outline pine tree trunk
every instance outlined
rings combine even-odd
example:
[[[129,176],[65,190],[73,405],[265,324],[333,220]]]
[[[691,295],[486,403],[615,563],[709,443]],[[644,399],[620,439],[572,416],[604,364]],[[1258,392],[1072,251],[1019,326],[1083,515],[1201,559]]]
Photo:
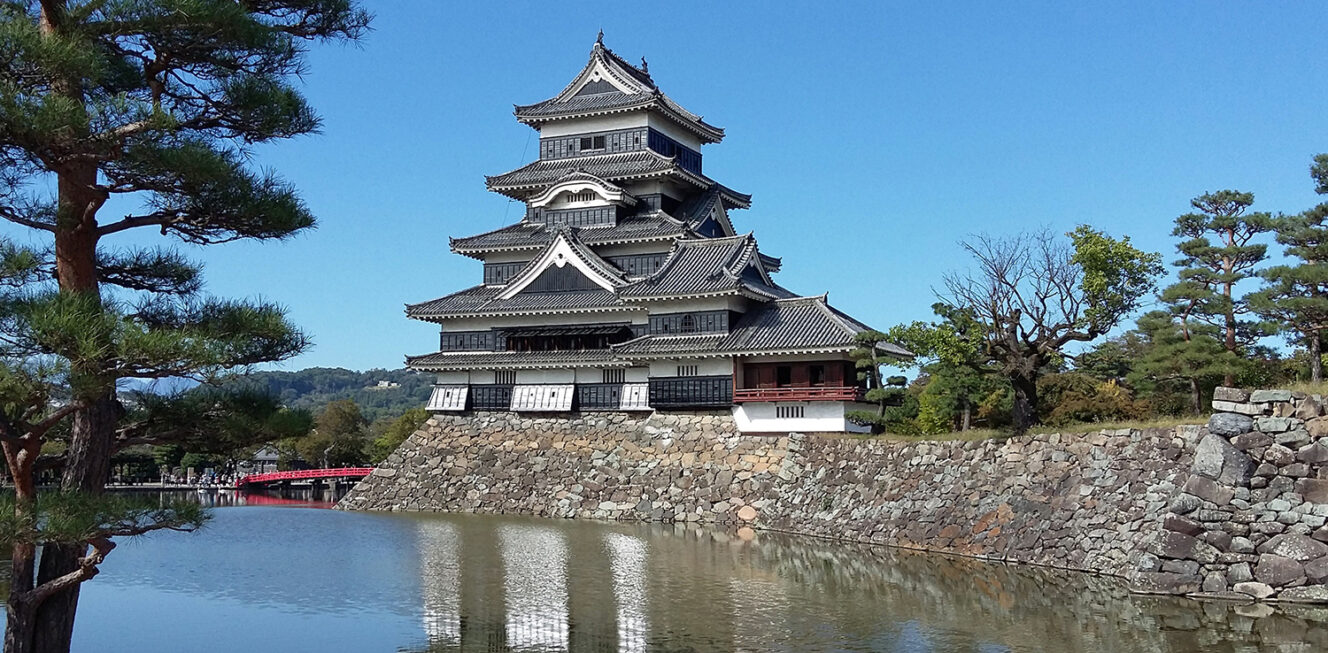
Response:
[[[112,435],[119,418],[119,406],[111,392],[91,403],[89,407],[74,414],[67,461],[62,479],[62,489],[90,493],[102,493],[109,476]],[[70,650],[79,594],[79,585],[49,597],[37,610],[35,651],[55,653]],[[37,582],[46,582],[77,569],[79,559],[87,554],[87,545],[52,545],[43,548]]]
[[[1038,423],[1036,379],[1030,376],[1017,375],[1010,378],[1014,392],[1013,413],[1013,426],[1015,435],[1023,435],[1034,425]]]
[[[1322,372],[1321,334],[1319,329],[1314,329],[1311,334],[1309,346],[1310,362],[1311,382],[1316,384],[1322,382]]]
[[[963,432],[970,430],[971,426],[971,417],[972,411],[970,402],[966,396],[961,399],[962,404],[961,415],[961,422],[960,431]]]
[[[1197,378],[1190,378],[1191,390],[1191,398],[1193,411],[1196,415],[1201,414],[1203,409],[1201,388]]]
[[[71,361],[71,375],[88,405],[74,413],[61,486],[66,490],[93,493],[102,493],[109,474],[110,450],[119,416],[114,390],[115,379],[108,379],[104,373],[106,360]],[[98,295],[100,290],[96,263],[97,233],[96,213],[106,198],[94,189],[97,173],[95,166],[82,165],[69,168],[58,177],[59,204],[55,246],[58,282],[62,292]],[[41,653],[64,653],[70,650],[79,591],[76,585],[50,597],[36,609],[34,651]],[[78,569],[78,558],[86,554],[85,545],[60,545],[44,547],[37,578],[38,585]]]
[[[4,653],[30,653],[37,650],[34,636],[37,608],[23,596],[35,587],[36,546],[35,542],[17,542],[11,546],[11,574],[7,608],[6,630],[4,644]],[[31,510],[36,499],[35,478],[33,470],[35,460],[40,451],[40,440],[33,440],[34,447],[8,443],[4,445],[5,458],[13,475],[16,516],[21,516]]]

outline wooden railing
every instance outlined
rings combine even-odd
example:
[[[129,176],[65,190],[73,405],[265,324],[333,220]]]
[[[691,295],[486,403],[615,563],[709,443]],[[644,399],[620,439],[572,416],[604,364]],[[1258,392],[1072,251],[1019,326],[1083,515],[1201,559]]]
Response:
[[[845,386],[841,387],[790,387],[739,389],[734,391],[734,403],[750,402],[797,401],[863,401],[865,392],[862,388]]]

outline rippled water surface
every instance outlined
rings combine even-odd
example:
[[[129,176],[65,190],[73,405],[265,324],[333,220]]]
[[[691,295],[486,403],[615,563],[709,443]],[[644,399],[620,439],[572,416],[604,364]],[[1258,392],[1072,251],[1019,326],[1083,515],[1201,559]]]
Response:
[[[1289,610],[1130,596],[1114,581],[779,535],[653,525],[538,520],[512,517],[359,514],[312,508],[252,506],[219,508],[205,532],[157,534],[125,543],[107,559],[103,574],[85,586],[75,633],[75,651],[163,652],[218,651],[333,653],[347,651],[832,651],[970,652],[1033,651],[1328,651],[1328,609]]]

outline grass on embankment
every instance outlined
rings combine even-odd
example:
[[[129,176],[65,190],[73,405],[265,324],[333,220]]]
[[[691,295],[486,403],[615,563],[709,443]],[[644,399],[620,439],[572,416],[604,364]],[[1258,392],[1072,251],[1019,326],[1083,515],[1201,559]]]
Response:
[[[1090,433],[1104,430],[1172,428],[1184,425],[1196,425],[1206,423],[1206,418],[1195,416],[1181,416],[1179,417],[1162,417],[1144,420],[1103,423],[1076,423],[1057,427],[1042,425],[1032,428],[1028,433],[1034,435],[1054,433]],[[980,441],[994,439],[1008,439],[1014,435],[1009,431],[994,429],[972,429],[965,431],[940,434],[908,435],[889,433],[874,435],[842,433],[831,433],[815,434],[824,437],[841,437],[912,442],[943,441]]]
[[[1300,392],[1308,394],[1328,395],[1328,381],[1318,383],[1302,382],[1290,384],[1285,384],[1266,389],[1289,390],[1293,392]]]

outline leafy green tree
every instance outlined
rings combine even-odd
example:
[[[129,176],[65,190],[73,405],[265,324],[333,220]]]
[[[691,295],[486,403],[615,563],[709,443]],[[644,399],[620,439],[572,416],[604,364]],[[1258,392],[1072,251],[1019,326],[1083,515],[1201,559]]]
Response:
[[[370,462],[374,464],[380,463],[390,455],[411,435],[422,427],[432,414],[422,407],[410,409],[395,419],[376,422],[371,430],[373,437],[370,447]]]
[[[1328,203],[1322,203],[1299,215],[1279,217],[1274,224],[1277,242],[1285,246],[1285,256],[1299,260],[1295,264],[1279,265],[1264,270],[1261,274],[1267,282],[1267,286],[1249,297],[1249,305],[1261,315],[1275,322],[1280,330],[1292,334],[1292,340],[1308,348],[1311,381],[1317,383],[1323,380],[1322,352],[1321,343],[1328,329],[1328,223]],[[1311,172],[1319,193],[1328,195],[1328,155],[1321,154],[1316,157]]]
[[[28,483],[46,435],[68,429],[61,484],[66,491],[100,492],[108,477],[112,445],[124,411],[115,393],[121,378],[210,377],[225,370],[286,358],[304,349],[306,341],[273,303],[225,301],[200,295],[200,269],[172,250],[113,242],[123,234],[154,231],[194,245],[285,238],[313,225],[313,218],[292,187],[274,175],[250,170],[248,147],[317,131],[317,117],[292,84],[304,67],[304,41],[358,38],[370,19],[349,0],[273,0],[240,3],[227,0],[17,0],[0,6],[0,218],[30,230],[35,245],[28,250],[5,242],[0,248],[7,281],[24,280],[0,302],[5,344],[1,355],[16,403],[1,439],[17,490],[13,510],[31,520],[42,509]],[[106,529],[103,534],[65,541],[44,540],[40,569],[33,572],[35,543],[15,543],[6,651],[61,651],[69,649],[79,583],[93,575],[104,552],[99,540],[124,530]],[[162,528],[191,522],[176,513],[145,513],[144,519],[163,517]],[[59,404],[30,402],[32,397],[56,395],[55,389],[68,394]]]
[[[310,434],[296,441],[295,447],[301,457],[311,464],[322,468],[361,465],[368,461],[368,424],[354,400],[347,399],[330,402],[315,419],[314,428]]]
[[[1136,399],[1130,390],[1113,379],[1102,381],[1080,372],[1064,372],[1046,375],[1041,381],[1043,398],[1049,408],[1045,420],[1048,425],[1063,426],[1071,424],[1098,423],[1139,419],[1149,416],[1152,412],[1152,407],[1147,401]]]
[[[1068,234],[1068,245],[1047,232],[1028,233],[1006,238],[980,236],[961,244],[974,257],[978,270],[968,274],[950,274],[944,280],[949,295],[943,299],[951,308],[971,315],[983,328],[985,354],[1009,381],[1013,391],[1012,420],[1015,434],[1022,434],[1039,421],[1038,377],[1063,361],[1065,346],[1073,342],[1090,342],[1106,334],[1140,306],[1142,299],[1152,293],[1162,270],[1160,255],[1141,251],[1131,245],[1128,237],[1118,240],[1082,225]]]
[[[985,354],[982,326],[968,312],[953,309],[942,302],[932,306],[941,321],[935,323],[915,322],[893,327],[886,332],[886,337],[914,353],[927,380],[918,397],[920,427],[925,432],[967,431],[971,427],[973,410],[982,398],[991,392],[994,372]]]
[[[1254,201],[1254,194],[1228,190],[1202,194],[1190,201],[1196,212],[1177,217],[1172,235],[1184,239],[1176,246],[1182,257],[1174,263],[1180,267],[1180,280],[1162,293],[1162,298],[1189,333],[1189,322],[1198,321],[1217,326],[1223,347],[1233,355],[1239,355],[1267,332],[1263,324],[1244,318],[1252,312],[1247,297],[1237,292],[1237,285],[1257,275],[1256,267],[1267,258],[1267,244],[1255,242],[1257,237],[1274,229],[1272,215],[1262,212],[1247,212]],[[1234,385],[1234,375],[1228,374],[1223,378],[1223,385]]]

